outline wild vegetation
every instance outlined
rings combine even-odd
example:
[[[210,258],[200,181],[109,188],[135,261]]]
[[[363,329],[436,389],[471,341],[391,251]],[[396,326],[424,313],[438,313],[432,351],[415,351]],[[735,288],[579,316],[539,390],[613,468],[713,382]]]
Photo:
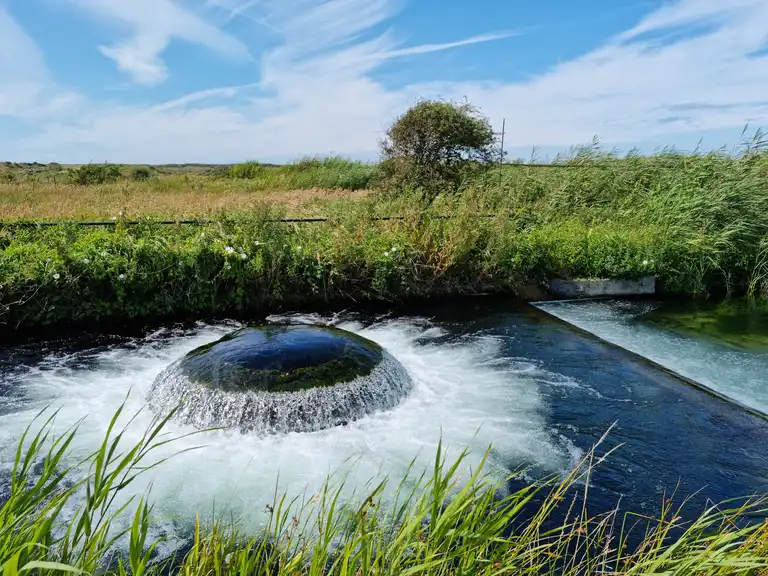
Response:
[[[464,182],[486,169],[496,159],[501,160],[501,151],[496,146],[496,138],[488,120],[480,115],[477,109],[468,103],[458,104],[446,102],[421,101],[393,122],[381,144],[382,162],[379,168],[379,183],[382,188],[397,191],[405,187],[421,190],[426,197],[433,198],[441,193],[457,191]]]
[[[283,167],[250,163],[228,166],[7,165],[0,172],[0,320],[6,333],[12,328],[176,315],[243,314],[275,307],[492,291],[517,291],[555,277],[632,277],[656,273],[666,291],[688,295],[735,291],[768,294],[768,156],[753,142],[734,154],[660,152],[651,156],[616,156],[594,147],[581,148],[547,168],[501,162],[488,124],[470,107],[424,102],[396,121],[382,145],[382,164],[372,165],[337,158],[303,160]],[[395,499],[384,499],[381,487],[350,501],[341,501],[341,485],[331,483],[307,504],[280,495],[271,503],[271,519],[260,535],[240,534],[237,526],[215,521],[195,525],[191,549],[173,561],[173,569],[183,574],[594,574],[767,575],[768,526],[745,522],[748,517],[767,516],[762,503],[712,508],[686,527],[666,501],[636,547],[627,547],[630,518],[590,516],[584,500],[563,500],[590,471],[590,459],[563,481],[537,484],[502,497],[502,485],[480,471],[458,483],[460,463],[448,464],[438,452],[433,470],[401,484]],[[122,447],[116,427],[98,451],[75,464],[66,454],[76,430],[54,437],[50,423],[22,438],[0,511],[0,565],[4,575],[69,573],[166,574],[169,566],[155,562],[152,506],[140,494],[126,500],[136,474],[145,473],[154,449],[166,441],[161,422],[135,447]],[[207,219],[199,224],[161,225],[157,219]],[[321,217],[323,222],[285,222],[286,217]],[[109,225],[79,226],[75,220],[106,220]],[[39,220],[60,220],[55,226],[36,226]],[[552,526],[553,513],[564,508],[565,514]],[[423,144],[440,142],[431,152]]]
[[[556,277],[635,277],[653,272],[668,292],[701,295],[733,291],[759,295],[768,292],[768,155],[752,149],[740,155],[660,153],[650,157],[616,157],[588,148],[557,167],[541,168],[513,165],[488,169],[464,184],[460,191],[426,198],[419,189],[327,193],[247,192],[250,179],[197,176],[209,189],[196,189],[177,183],[184,178],[74,187],[88,201],[75,199],[86,217],[115,222],[114,226],[81,227],[66,223],[50,228],[6,226],[0,234],[0,320],[15,326],[30,326],[67,321],[248,312],[266,307],[311,305],[337,300],[384,299],[489,291],[519,291],[523,286]],[[170,217],[211,218],[205,225],[161,226],[155,220]],[[111,196],[115,198],[147,198],[146,205],[113,203],[109,212],[98,212],[98,204]],[[286,223],[273,221],[287,216],[324,217],[328,222]],[[18,193],[30,197],[49,193],[13,184]],[[14,193],[4,186],[4,210],[12,210]],[[67,196],[50,193],[51,203],[66,205]],[[234,205],[212,204],[230,198]],[[373,220],[396,215],[400,220]]]
[[[344,479],[330,477],[320,492],[301,499],[278,493],[265,502],[269,515],[260,533],[247,535],[238,532],[238,522],[215,515],[207,522],[196,519],[187,551],[167,558],[155,554],[160,541],[153,530],[156,519],[146,494],[132,492],[135,479],[166,463],[153,457],[159,447],[174,441],[162,432],[165,422],[158,420],[135,445],[125,446],[119,425],[122,407],[116,411],[100,448],[78,461],[68,452],[78,427],[57,435],[53,431],[54,418],[30,426],[19,443],[8,493],[0,507],[0,567],[6,576],[31,573],[40,575],[69,573],[137,576],[172,573],[188,575],[405,575],[575,575],[591,574],[711,576],[762,576],[768,568],[768,525],[747,521],[750,514],[764,513],[764,501],[709,507],[693,523],[683,524],[677,510],[666,501],[657,517],[612,513],[593,516],[589,514],[587,490],[579,490],[595,463],[595,449],[579,465],[562,479],[545,479],[510,493],[482,465],[464,477],[466,452],[449,463],[438,446],[432,470],[412,470],[406,478],[378,480],[366,493],[350,494],[344,491]],[[387,482],[396,482],[393,496],[383,497]],[[552,517],[560,517],[553,528],[548,525]]]

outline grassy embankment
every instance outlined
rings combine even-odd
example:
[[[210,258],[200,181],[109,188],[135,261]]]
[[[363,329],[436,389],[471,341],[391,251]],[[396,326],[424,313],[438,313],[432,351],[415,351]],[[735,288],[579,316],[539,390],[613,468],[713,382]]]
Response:
[[[7,228],[0,232],[0,320],[11,326],[34,326],[62,321],[246,312],[264,307],[310,305],[333,300],[385,299],[489,291],[514,291],[527,282],[560,277],[631,277],[656,273],[668,292],[700,294],[729,289],[760,294],[768,291],[768,155],[754,152],[742,156],[661,154],[648,158],[582,154],[558,169],[510,166],[469,183],[461,195],[443,195],[428,207],[417,193],[382,191],[373,187],[375,167],[333,159],[280,167],[241,166],[232,174],[159,174],[138,182],[128,178],[109,184],[86,186],[41,181],[25,182],[22,177],[0,185],[4,218],[119,219],[116,228],[88,228],[62,225],[54,228]],[[161,226],[152,223],[156,217],[213,217],[215,222],[202,226]],[[268,217],[327,216],[328,223],[290,224],[269,222]],[[371,221],[371,216],[405,215],[405,220]],[[359,189],[315,194],[315,188],[330,189],[334,186]],[[140,225],[120,224],[123,219],[142,220]]]
[[[116,228],[8,228],[0,232],[0,298],[6,322],[31,326],[71,319],[89,320],[245,310],[279,303],[302,304],[334,298],[383,298],[515,288],[523,282],[557,276],[634,276],[654,271],[675,292],[698,293],[724,286],[761,293],[766,291],[768,232],[768,156],[742,158],[661,155],[646,159],[581,158],[562,168],[505,167],[500,186],[498,173],[470,184],[462,196],[440,198],[427,209],[417,194],[390,194],[367,187],[372,169],[352,202],[343,191],[318,200],[314,193],[295,193],[287,203],[281,191],[330,187],[304,174],[301,186],[289,177],[297,168],[271,169],[250,178],[219,178],[194,171],[86,187],[21,178],[1,184],[3,218],[119,218]],[[744,528],[743,517],[758,510],[714,508],[685,528],[667,503],[656,518],[593,516],[578,503],[554,529],[547,520],[570,503],[561,498],[590,469],[585,465],[562,482],[528,488],[498,500],[495,481],[480,474],[467,481],[438,454],[435,469],[400,489],[398,500],[385,499],[380,490],[343,503],[337,499],[338,483],[289,512],[286,499],[275,498],[270,522],[259,535],[241,534],[229,523],[205,523],[196,530],[192,549],[176,562],[180,574],[441,574],[616,574],[735,575],[764,576],[766,568],[766,525]],[[69,436],[26,441],[12,476],[14,480],[0,511],[0,564],[5,574],[95,573],[120,530],[112,497],[132,489],[130,479],[152,460],[152,446],[165,439],[157,429],[134,451],[113,450],[116,430],[101,449],[72,470],[66,454]],[[134,519],[124,537],[124,554],[107,573],[160,574],[162,566],[150,566],[152,509],[139,495],[122,511]],[[125,225],[124,218],[213,216],[218,220],[205,226],[159,226],[145,219],[140,225]],[[291,225],[265,221],[267,215],[327,215],[330,223]],[[638,550],[623,549],[627,528],[637,520],[649,527]],[[403,221],[372,222],[370,215],[406,215]],[[530,518],[521,516],[534,497],[545,496]],[[500,215],[496,218],[477,218],[486,211]]]
[[[709,508],[696,521],[684,525],[667,501],[656,517],[610,514],[591,516],[585,499],[570,490],[588,477],[596,452],[588,453],[582,464],[561,481],[541,482],[500,497],[503,486],[480,468],[464,479],[462,458],[448,463],[438,448],[433,469],[413,473],[397,485],[394,497],[383,497],[386,480],[365,492],[342,499],[343,479],[330,478],[323,490],[302,500],[279,494],[266,501],[270,519],[256,535],[239,534],[238,523],[213,516],[211,522],[196,522],[189,551],[165,560],[152,557],[159,542],[152,537],[155,517],[145,494],[134,494],[132,480],[157,464],[152,457],[157,446],[173,441],[163,434],[160,421],[134,447],[120,444],[119,410],[100,449],[74,465],[67,451],[77,428],[55,436],[50,421],[20,439],[11,485],[0,510],[0,569],[5,576],[69,574],[142,575],[147,574],[283,576],[456,575],[574,576],[587,574],[703,576],[764,576],[768,567],[768,524],[744,523],[747,514],[764,513],[764,502]],[[627,546],[632,529],[642,542],[636,546]],[[564,518],[553,528],[547,525],[552,516]],[[533,514],[524,513],[535,503]]]

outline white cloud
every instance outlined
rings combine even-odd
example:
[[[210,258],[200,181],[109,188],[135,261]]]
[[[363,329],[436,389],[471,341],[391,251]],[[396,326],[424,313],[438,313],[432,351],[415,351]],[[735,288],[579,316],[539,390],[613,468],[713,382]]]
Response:
[[[41,51],[34,41],[23,30],[8,11],[0,3],[0,117],[11,116],[26,119],[40,118],[52,113],[56,113],[73,105],[79,98],[73,93],[55,87]]]
[[[0,5],[0,116],[7,115],[22,115],[26,106],[37,99],[43,90],[48,80],[48,72],[41,52],[35,44],[26,34],[11,16],[9,12]]]
[[[508,147],[565,146],[588,141],[597,133],[605,143],[646,142],[684,133],[740,128],[748,120],[756,126],[768,119],[768,57],[758,52],[767,46],[768,4],[765,0],[732,0],[727,4],[716,0],[685,0],[668,4],[590,53],[560,64],[525,82],[443,82],[388,88],[375,81],[370,73],[389,58],[407,57],[495,38],[491,35],[433,45],[404,47],[394,32],[383,28],[400,6],[396,0],[215,0],[227,17],[249,16],[268,23],[281,40],[278,46],[262,55],[260,77],[240,87],[213,88],[149,108],[95,105],[79,121],[48,124],[39,134],[19,143],[14,155],[48,160],[109,159],[116,161],[229,161],[251,158],[278,160],[307,154],[340,153],[358,157],[374,155],[385,123],[420,96],[461,99],[466,96],[498,125],[506,116]],[[70,0],[105,3],[110,0]]]
[[[121,71],[130,74],[137,83],[150,85],[159,83],[166,79],[168,72],[160,56],[173,38],[201,45],[228,57],[240,58],[249,57],[247,48],[243,42],[227,34],[192,11],[184,8],[175,0],[67,0],[80,9],[112,21],[128,26],[134,34],[128,39],[115,45],[98,47],[102,54],[115,61]]]

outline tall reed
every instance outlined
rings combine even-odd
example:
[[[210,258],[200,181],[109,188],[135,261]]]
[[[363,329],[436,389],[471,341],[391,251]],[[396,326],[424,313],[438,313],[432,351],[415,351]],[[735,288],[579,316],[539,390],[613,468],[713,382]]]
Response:
[[[9,495],[0,508],[0,568],[5,576],[33,573],[41,575],[65,573],[119,575],[165,574],[204,575],[244,574],[255,575],[449,575],[472,574],[557,575],[608,574],[637,575],[761,575],[768,569],[766,525],[744,522],[748,515],[768,515],[762,499],[735,507],[713,506],[688,526],[681,522],[678,510],[665,503],[656,518],[619,516],[617,512],[592,517],[588,510],[588,485],[600,442],[565,477],[545,479],[511,492],[485,468],[488,452],[479,467],[465,475],[466,451],[449,463],[440,443],[431,469],[420,471],[412,468],[403,479],[381,479],[372,489],[343,498],[344,479],[329,479],[317,495],[305,500],[274,493],[268,519],[257,534],[242,534],[236,521],[195,521],[188,550],[176,557],[162,558],[154,554],[160,541],[154,538],[152,507],[145,494],[132,492],[132,480],[164,462],[149,459],[155,449],[173,440],[161,433],[166,420],[157,420],[134,446],[121,446],[124,430],[115,428],[122,406],[115,413],[101,447],[85,458],[73,460],[68,450],[78,427],[57,436],[51,432],[55,414],[26,432],[20,440],[13,467]],[[630,526],[639,518],[644,529],[639,545],[629,547]],[[390,481],[397,481],[395,492],[384,490]]]

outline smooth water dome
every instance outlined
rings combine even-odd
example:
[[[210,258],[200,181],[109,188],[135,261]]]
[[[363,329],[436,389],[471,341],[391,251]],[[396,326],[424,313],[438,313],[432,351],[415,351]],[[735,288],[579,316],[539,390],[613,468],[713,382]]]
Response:
[[[203,346],[189,353],[178,365],[178,370],[198,384],[225,391],[261,390],[271,392],[283,391],[287,392],[316,387],[331,386],[368,375],[383,358],[383,350],[377,344],[349,332],[321,326],[281,325],[266,325],[240,329],[211,344]]]
[[[412,387],[409,375],[402,365],[377,344],[353,333],[331,327],[310,325],[266,325],[239,329],[212,343],[197,348],[170,366],[157,377],[149,395],[150,406],[163,416],[176,408],[175,417],[199,429],[216,428],[236,428],[243,432],[268,433],[309,432],[345,424],[380,410],[387,410],[399,403]]]

